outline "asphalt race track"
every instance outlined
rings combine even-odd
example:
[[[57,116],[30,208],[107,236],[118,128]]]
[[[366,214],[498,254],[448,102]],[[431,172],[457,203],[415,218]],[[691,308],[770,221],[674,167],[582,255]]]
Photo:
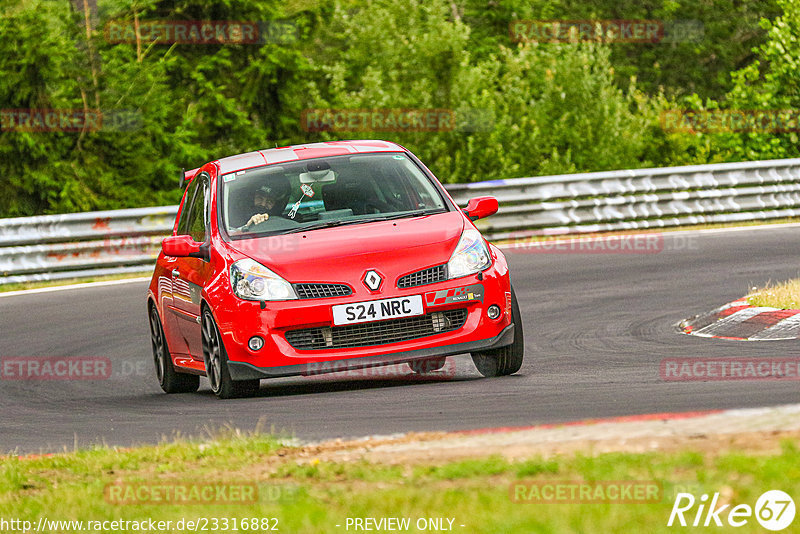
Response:
[[[259,397],[221,402],[211,394],[204,378],[198,394],[163,395],[154,376],[145,305],[145,282],[0,297],[0,358],[35,356],[110,358],[113,372],[108,380],[78,381],[0,380],[0,452],[41,452],[100,443],[111,445],[150,443],[180,435],[205,436],[223,427],[283,431],[305,440],[418,431],[514,426],[633,414],[765,406],[800,402],[799,381],[667,382],[660,378],[659,363],[663,358],[730,357],[797,357],[799,341],[745,342],[698,338],[676,333],[674,325],[683,318],[706,311],[742,296],[750,286],[800,276],[800,227],[788,226],[707,233],[665,234],[663,252],[647,254],[602,254],[507,252],[525,324],[526,362],[517,376],[482,380],[467,355],[453,357],[455,377],[439,381],[335,375],[262,381]]]

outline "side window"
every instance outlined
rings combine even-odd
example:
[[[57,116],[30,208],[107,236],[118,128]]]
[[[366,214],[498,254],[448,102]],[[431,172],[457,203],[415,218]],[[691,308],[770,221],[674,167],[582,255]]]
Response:
[[[188,233],[194,241],[201,242],[205,242],[206,238],[206,211],[207,188],[205,185],[205,180],[201,180],[193,201],[187,222]]]

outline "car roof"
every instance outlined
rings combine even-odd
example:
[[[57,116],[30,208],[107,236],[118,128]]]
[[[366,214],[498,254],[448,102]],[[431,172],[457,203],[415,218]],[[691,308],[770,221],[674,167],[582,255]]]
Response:
[[[337,141],[313,143],[272,148],[222,158],[216,161],[221,174],[226,174],[231,172],[270,164],[349,154],[380,152],[401,152],[406,149],[395,143],[379,140],[352,140],[350,141]]]

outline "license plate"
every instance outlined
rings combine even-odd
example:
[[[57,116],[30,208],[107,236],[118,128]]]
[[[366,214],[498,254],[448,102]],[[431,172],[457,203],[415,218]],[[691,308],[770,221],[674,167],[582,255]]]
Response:
[[[411,296],[386,299],[332,306],[334,325],[340,325],[385,320],[420,315],[424,314],[421,294]]]

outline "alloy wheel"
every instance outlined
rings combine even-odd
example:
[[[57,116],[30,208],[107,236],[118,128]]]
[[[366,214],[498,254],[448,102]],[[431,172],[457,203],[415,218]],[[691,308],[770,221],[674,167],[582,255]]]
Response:
[[[219,392],[221,384],[221,345],[218,332],[212,316],[209,311],[206,310],[203,315],[202,322],[202,343],[207,376],[212,390],[215,393]]]

